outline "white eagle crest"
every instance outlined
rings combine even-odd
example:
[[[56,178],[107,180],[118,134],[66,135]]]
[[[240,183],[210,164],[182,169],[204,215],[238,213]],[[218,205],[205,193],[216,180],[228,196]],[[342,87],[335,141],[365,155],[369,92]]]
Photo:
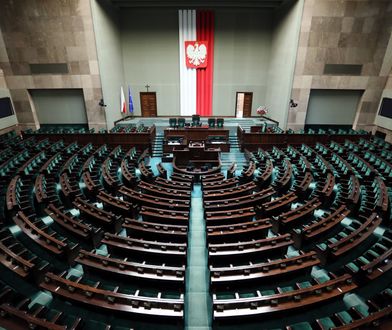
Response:
[[[202,64],[206,60],[207,50],[206,46],[204,44],[198,45],[200,44],[196,43],[193,45],[189,44],[186,50],[186,54],[189,60],[189,63],[193,64],[194,66],[198,66]]]

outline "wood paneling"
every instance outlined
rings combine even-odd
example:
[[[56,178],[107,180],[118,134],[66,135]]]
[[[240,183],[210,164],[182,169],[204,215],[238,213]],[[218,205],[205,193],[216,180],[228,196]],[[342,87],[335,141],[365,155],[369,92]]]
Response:
[[[243,113],[243,117],[251,117],[252,105],[253,93],[249,92],[245,92],[247,93],[244,93]]]
[[[156,117],[157,115],[157,109],[156,92],[141,92],[140,95],[141,113],[143,117]]]

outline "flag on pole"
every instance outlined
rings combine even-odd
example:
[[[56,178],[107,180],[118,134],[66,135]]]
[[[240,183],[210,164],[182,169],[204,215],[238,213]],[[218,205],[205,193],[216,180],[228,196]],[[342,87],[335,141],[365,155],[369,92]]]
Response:
[[[133,102],[131,94],[130,86],[128,86],[128,90],[129,104],[129,111],[132,115],[134,110]]]
[[[126,113],[126,103],[124,94],[122,85],[121,87],[120,104],[120,109],[121,113]]]

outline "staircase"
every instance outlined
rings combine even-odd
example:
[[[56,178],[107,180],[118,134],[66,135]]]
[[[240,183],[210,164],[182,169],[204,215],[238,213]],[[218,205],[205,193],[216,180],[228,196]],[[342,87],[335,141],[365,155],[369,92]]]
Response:
[[[221,154],[221,158],[222,170],[224,171],[228,169],[234,161],[237,165],[237,170],[241,170],[245,167],[249,165],[243,153],[241,153],[240,148],[237,137],[236,132],[234,133],[230,132],[229,138],[230,148],[230,152],[222,152]]]
[[[257,125],[256,119],[242,119],[235,122],[233,119],[233,121],[236,125],[240,125],[246,132],[250,132],[250,127],[253,126]]]
[[[163,141],[164,137],[163,132],[158,132],[157,130],[156,135],[152,148],[152,157],[162,157],[163,155]]]

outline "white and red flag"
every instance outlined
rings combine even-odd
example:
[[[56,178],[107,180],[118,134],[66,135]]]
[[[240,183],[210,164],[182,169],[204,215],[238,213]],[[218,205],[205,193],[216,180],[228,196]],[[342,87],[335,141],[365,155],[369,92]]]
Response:
[[[127,112],[126,105],[125,97],[122,85],[121,87],[120,94],[120,109],[121,113],[125,113]]]
[[[214,13],[209,10],[179,10],[179,46],[180,58],[179,62],[180,68],[180,107],[181,115],[186,116],[197,114],[204,116],[212,116],[212,110],[213,75],[214,65]]]

